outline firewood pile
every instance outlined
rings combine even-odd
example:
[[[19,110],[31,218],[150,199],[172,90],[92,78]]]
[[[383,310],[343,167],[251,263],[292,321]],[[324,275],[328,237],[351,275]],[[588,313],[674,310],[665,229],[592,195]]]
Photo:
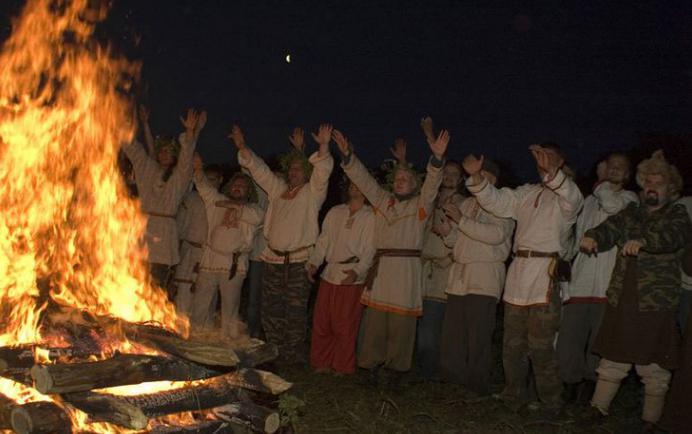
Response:
[[[277,347],[251,338],[233,345],[197,339],[185,339],[174,333],[150,324],[135,324],[113,319],[94,318],[82,312],[77,322],[72,311],[70,321],[64,323],[64,316],[59,316],[60,322],[44,320],[42,328],[68,337],[72,346],[51,348],[25,344],[0,348],[0,376],[33,388],[53,400],[20,404],[0,394],[0,430],[13,430],[19,433],[56,433],[89,432],[74,426],[68,413],[72,408],[88,414],[89,422],[105,422],[135,431],[162,433],[203,433],[276,432],[281,424],[278,411],[254,403],[284,393],[292,384],[270,372],[258,369],[260,365],[273,361],[278,355]],[[152,350],[128,353],[116,352],[104,358],[99,342],[106,333],[122,334],[137,347]],[[117,393],[111,388],[157,381],[176,381],[171,388],[143,394]],[[193,411],[193,425],[175,426],[159,422],[161,417]]]

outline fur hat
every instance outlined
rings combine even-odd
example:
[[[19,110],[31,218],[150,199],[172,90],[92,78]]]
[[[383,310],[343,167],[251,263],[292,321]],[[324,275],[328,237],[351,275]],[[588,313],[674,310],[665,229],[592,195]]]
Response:
[[[677,168],[666,160],[662,150],[653,151],[651,158],[644,160],[638,164],[637,169],[636,180],[638,185],[643,188],[644,177],[648,175],[662,175],[668,183],[668,187],[671,200],[677,200],[680,196],[683,186],[683,180]]]

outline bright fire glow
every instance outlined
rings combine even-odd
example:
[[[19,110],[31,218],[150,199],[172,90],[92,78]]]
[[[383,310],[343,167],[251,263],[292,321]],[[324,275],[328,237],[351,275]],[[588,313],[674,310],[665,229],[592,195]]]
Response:
[[[188,325],[177,316],[164,291],[147,284],[145,268],[146,252],[141,241],[145,223],[136,201],[129,199],[116,163],[120,146],[133,139],[132,104],[125,95],[139,73],[139,66],[117,57],[93,39],[94,25],[106,16],[105,1],[75,0],[68,1],[28,0],[0,54],[0,214],[0,346],[22,343],[41,343],[39,320],[50,299],[62,305],[85,309],[96,315],[110,315],[129,321],[154,321],[185,334]],[[0,392],[19,402],[49,399],[9,380],[0,379]]]

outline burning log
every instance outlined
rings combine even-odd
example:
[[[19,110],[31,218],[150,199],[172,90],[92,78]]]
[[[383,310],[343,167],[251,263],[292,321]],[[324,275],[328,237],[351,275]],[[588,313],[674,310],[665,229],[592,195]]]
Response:
[[[10,399],[4,395],[0,394],[0,430],[11,429],[11,413],[15,406],[15,402]]]
[[[236,375],[227,375],[225,377],[230,384],[249,390],[276,395],[280,394],[292,387],[292,383],[288,382],[277,375],[267,371],[251,369],[241,369],[233,373]]]
[[[126,334],[130,339],[182,358],[198,363],[214,366],[234,367],[238,365],[252,367],[273,360],[278,356],[278,349],[275,345],[252,339],[249,344],[238,348],[231,348],[216,344],[192,340],[186,340],[165,330],[147,325],[128,324]]]
[[[34,366],[36,358],[36,352],[42,349],[38,345],[32,344],[21,344],[23,345],[0,347],[0,372],[8,370],[18,370],[24,368],[29,369]],[[57,360],[63,358],[86,358],[98,353],[84,348],[72,347],[66,348],[45,348],[46,355],[49,360]]]
[[[246,392],[234,385],[232,378],[236,373],[231,373],[202,381],[198,384],[155,393],[135,396],[122,396],[104,393],[86,392],[74,393],[62,395],[65,401],[90,415],[93,420],[109,422],[133,429],[143,429],[148,425],[149,418],[188,411],[207,409],[245,400]]]
[[[203,421],[196,424],[176,427],[168,426],[157,426],[150,431],[151,434],[248,434],[251,432],[243,426],[237,425],[221,420],[210,420],[208,421]]]
[[[66,413],[59,407],[55,404],[50,402],[34,402],[15,407],[12,411],[11,416],[11,423],[12,427],[18,434],[68,433],[72,432],[70,419]]]
[[[178,381],[187,381],[207,378],[223,374],[223,372],[175,358],[155,356],[124,354],[119,354],[110,359],[100,361],[66,364],[44,365],[35,365],[31,370],[31,375],[35,382],[35,388],[40,392],[46,394],[55,394],[86,391],[95,389],[163,380]]]
[[[249,400],[245,400],[213,409],[213,412],[219,419],[231,422],[239,421],[242,425],[246,426],[257,432],[272,434],[276,432],[280,427],[280,417],[278,411],[272,410],[258,405]]]

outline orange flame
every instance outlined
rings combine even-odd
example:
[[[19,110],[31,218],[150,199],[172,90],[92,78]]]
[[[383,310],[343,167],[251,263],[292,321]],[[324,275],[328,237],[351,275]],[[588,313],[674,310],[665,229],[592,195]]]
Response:
[[[174,307],[161,289],[148,285],[145,267],[146,251],[141,241],[145,223],[137,202],[129,199],[116,163],[120,146],[131,141],[134,133],[131,105],[125,94],[139,74],[139,65],[114,56],[109,50],[96,43],[93,37],[94,25],[106,16],[105,2],[89,0],[28,0],[0,54],[0,227],[0,346],[21,343],[40,343],[39,320],[50,301],[87,310],[97,315],[111,315],[129,321],[153,321],[186,334],[186,320],[177,317]],[[0,391],[18,402],[50,399],[9,380],[0,379]]]

